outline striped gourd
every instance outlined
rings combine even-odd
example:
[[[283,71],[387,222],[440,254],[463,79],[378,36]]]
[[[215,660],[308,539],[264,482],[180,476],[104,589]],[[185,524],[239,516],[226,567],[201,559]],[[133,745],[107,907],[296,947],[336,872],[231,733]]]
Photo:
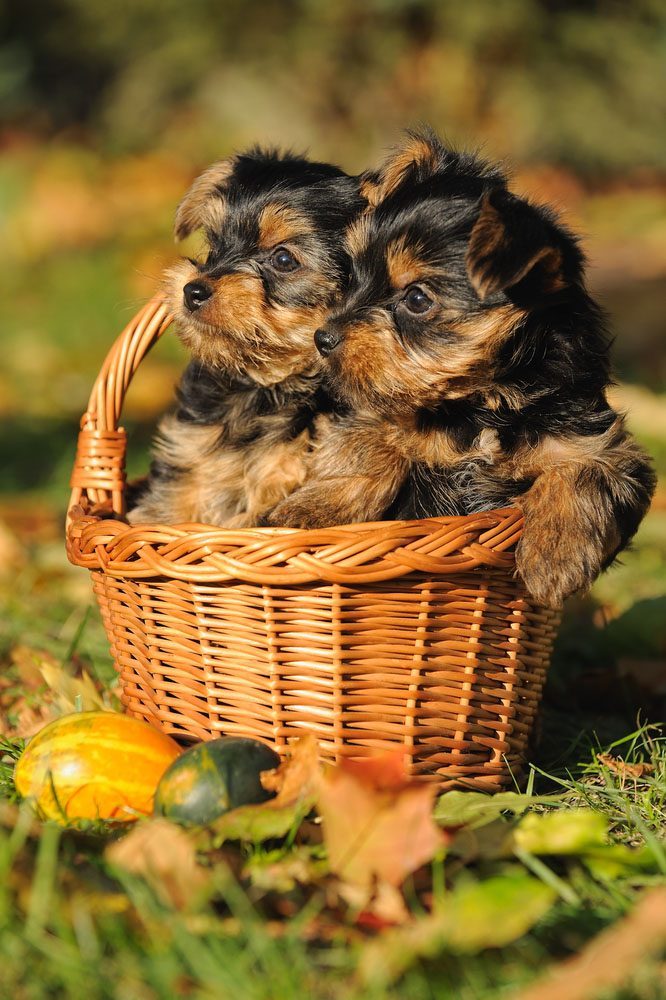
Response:
[[[72,819],[132,820],[152,813],[154,792],[164,771],[181,752],[178,744],[146,723],[122,714],[102,711],[91,711],[64,716],[48,724],[31,740],[16,766],[14,780],[20,795],[32,799],[41,816],[63,822]]]

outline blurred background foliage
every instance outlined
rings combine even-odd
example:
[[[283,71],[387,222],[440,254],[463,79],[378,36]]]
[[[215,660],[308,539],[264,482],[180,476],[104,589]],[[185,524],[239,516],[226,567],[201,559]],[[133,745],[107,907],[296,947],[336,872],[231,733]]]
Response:
[[[592,288],[609,311],[617,336],[615,355],[620,382],[613,392],[618,405],[629,409],[631,426],[666,473],[666,142],[666,5],[660,0],[350,0],[189,0],[0,0],[0,290],[3,357],[0,375],[0,562],[10,611],[0,628],[0,652],[31,629],[75,631],[89,592],[85,574],[68,570],[62,558],[61,527],[77,425],[94,376],[112,339],[156,286],[162,269],[178,252],[170,240],[174,208],[195,173],[212,160],[255,141],[291,146],[355,170],[379,159],[405,126],[427,121],[454,144],[479,146],[513,166],[515,190],[555,204],[586,240]],[[649,683],[665,694],[666,491],[662,485],[632,554],[596,585],[592,600],[571,613],[562,645],[574,666],[609,663],[614,649],[630,675],[637,648],[660,679]],[[154,417],[168,405],[183,358],[175,337],[168,337],[142,367],[126,404],[132,471],[143,468]]]
[[[666,111],[666,89],[658,83],[663,66],[666,11],[659,0],[472,0],[365,0],[250,2],[246,0],[116,0],[112,4],[91,0],[14,0],[5,8],[0,99],[7,119],[52,134],[54,130],[87,131],[104,152],[134,152],[161,147],[198,149],[204,157],[219,153],[220,141],[244,144],[260,134],[274,140],[290,139],[360,163],[392,132],[417,116],[442,125],[460,141],[485,139],[500,153],[522,160],[543,160],[608,174],[639,165],[649,170],[666,169],[666,150],[661,132]]]

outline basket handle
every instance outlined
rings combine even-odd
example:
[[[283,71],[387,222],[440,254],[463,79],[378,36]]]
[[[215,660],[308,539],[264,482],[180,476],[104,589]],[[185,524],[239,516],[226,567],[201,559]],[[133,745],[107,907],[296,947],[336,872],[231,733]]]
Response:
[[[111,348],[94,383],[87,409],[81,419],[76,456],[70,481],[72,489],[69,508],[79,505],[84,500],[97,504],[110,501],[113,512],[121,516],[125,513],[126,455],[126,434],[119,422],[125,396],[134,374],[144,357],[171,324],[172,317],[162,297],[158,294],[146,304],[129,323]]]

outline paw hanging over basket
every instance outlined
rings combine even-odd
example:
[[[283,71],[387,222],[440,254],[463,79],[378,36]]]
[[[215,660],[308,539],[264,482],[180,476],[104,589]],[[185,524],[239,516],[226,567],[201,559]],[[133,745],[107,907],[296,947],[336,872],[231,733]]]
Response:
[[[560,615],[532,604],[514,573],[514,551],[522,529],[522,515],[516,508],[420,521],[354,524],[309,531],[265,528],[233,530],[198,524],[130,526],[124,519],[126,435],[118,423],[126,390],[141,360],[171,323],[163,301],[154,299],[137,315],[114,344],[98,376],[81,423],[67,531],[69,561],[90,571],[120,681],[126,711],[173,735],[197,740],[237,734],[260,739],[283,751],[289,739],[306,731],[317,735],[324,759],[365,755],[376,749],[405,749],[413,773],[439,781],[442,788],[461,786],[493,791],[510,783],[522,767]]]

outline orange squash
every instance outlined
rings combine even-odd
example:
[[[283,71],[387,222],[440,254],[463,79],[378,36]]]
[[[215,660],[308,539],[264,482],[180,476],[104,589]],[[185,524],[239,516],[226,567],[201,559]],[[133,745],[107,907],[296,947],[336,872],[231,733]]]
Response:
[[[33,737],[18,762],[13,776],[20,795],[32,799],[41,816],[64,823],[71,819],[97,819],[130,821],[152,813],[154,793],[162,774],[182,751],[176,742],[144,722],[121,714],[102,711],[91,711],[64,716],[48,724]]]

